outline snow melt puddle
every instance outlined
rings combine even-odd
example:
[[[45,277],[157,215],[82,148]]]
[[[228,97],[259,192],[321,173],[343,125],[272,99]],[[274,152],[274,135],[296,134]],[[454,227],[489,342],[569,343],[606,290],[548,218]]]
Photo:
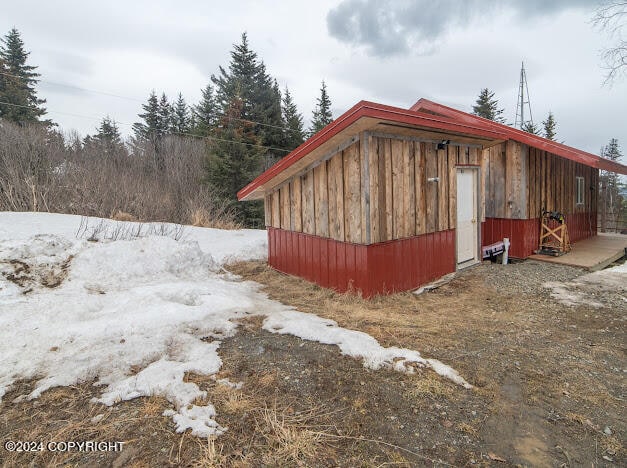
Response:
[[[338,327],[336,322],[300,312],[267,298],[256,283],[239,281],[231,275],[219,273],[221,266],[195,242],[178,242],[164,236],[96,243],[43,234],[29,239],[0,241],[0,264],[15,260],[26,262],[34,269],[72,257],[67,278],[54,289],[35,285],[27,295],[21,287],[0,274],[0,400],[18,379],[38,379],[32,392],[16,399],[34,399],[49,388],[93,380],[105,387],[96,402],[111,406],[118,402],[144,396],[157,395],[165,397],[174,407],[163,413],[173,418],[179,432],[190,429],[193,435],[204,437],[225,431],[217,422],[214,405],[197,403],[211,397],[194,383],[183,381],[186,373],[216,375],[222,364],[218,351],[220,340],[235,333],[238,319],[253,314],[266,316],[263,328],[274,333],[289,334],[308,340],[337,345],[343,354],[364,360],[364,366],[374,369],[389,367],[402,372],[413,372],[416,366],[431,367],[436,372],[467,388],[471,387],[456,371],[436,360],[423,358],[417,351],[393,347],[384,349],[371,335]]]

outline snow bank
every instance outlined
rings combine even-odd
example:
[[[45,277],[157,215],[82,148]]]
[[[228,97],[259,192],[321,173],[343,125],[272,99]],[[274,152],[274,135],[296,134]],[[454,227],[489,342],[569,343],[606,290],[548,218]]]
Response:
[[[602,296],[604,292],[609,291],[616,292],[623,295],[627,293],[627,262],[614,267],[587,274],[579,277],[570,282],[563,283],[559,282],[548,282],[543,285],[546,289],[551,289],[550,296],[567,306],[588,305],[595,308],[600,308],[605,307],[603,303],[593,298],[596,296]]]
[[[218,264],[224,264],[231,261],[250,260],[259,260],[267,258],[267,231],[247,229],[229,231],[225,230],[188,226],[184,226],[182,241],[196,241],[204,252],[210,253]],[[38,234],[55,235],[75,240],[82,222],[86,221],[89,227],[94,227],[103,221],[114,229],[120,225],[132,227],[140,223],[105,220],[100,218],[51,213],[13,212],[0,212],[0,242],[10,239],[24,239]],[[155,225],[173,228],[175,225],[168,223],[146,223],[146,226]]]
[[[94,380],[103,390],[95,401],[106,405],[143,396],[158,395],[165,397],[173,406],[165,414],[172,417],[179,431],[191,430],[192,434],[203,437],[222,432],[209,396],[194,383],[183,381],[186,373],[215,375],[223,364],[218,354],[220,340],[235,333],[238,319],[253,314],[266,316],[263,328],[275,333],[288,333],[308,340],[337,345],[344,354],[363,360],[364,366],[374,369],[389,367],[404,372],[413,372],[416,366],[426,366],[468,388],[469,384],[452,369],[436,360],[425,359],[415,350],[381,347],[375,339],[367,334],[338,327],[336,323],[311,314],[305,314],[267,298],[256,283],[240,281],[232,275],[223,273],[222,264],[229,259],[245,260],[263,258],[266,252],[265,232],[189,228],[188,236],[179,241],[166,237],[152,237],[96,242],[75,238],[81,217],[67,215],[24,213],[0,213],[0,390],[0,400],[19,379],[36,379],[33,391],[16,399],[36,398],[49,388]]]

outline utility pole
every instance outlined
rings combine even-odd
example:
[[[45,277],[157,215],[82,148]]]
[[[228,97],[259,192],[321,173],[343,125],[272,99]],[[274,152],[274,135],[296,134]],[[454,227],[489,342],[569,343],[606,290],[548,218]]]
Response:
[[[523,129],[526,123],[533,123],[528,87],[527,83],[526,72],[524,66],[524,62],[522,62],[520,74],[519,89],[516,107],[516,112],[515,127]],[[529,120],[525,120],[525,105],[527,106],[529,113]],[[526,94],[526,100],[524,99]]]

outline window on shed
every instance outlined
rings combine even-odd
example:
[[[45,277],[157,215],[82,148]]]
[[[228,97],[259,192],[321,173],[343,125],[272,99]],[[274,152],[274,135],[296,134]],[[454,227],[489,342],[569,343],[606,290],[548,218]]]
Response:
[[[576,204],[579,205],[583,205],[584,203],[585,186],[583,177],[576,177]]]

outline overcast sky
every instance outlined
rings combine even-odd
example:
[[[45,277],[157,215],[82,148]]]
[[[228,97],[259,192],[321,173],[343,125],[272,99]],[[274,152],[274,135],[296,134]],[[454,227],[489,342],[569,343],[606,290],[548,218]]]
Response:
[[[304,2],[288,1],[234,1],[227,2],[146,0],[94,2],[79,0],[4,2],[0,19],[0,34],[16,26],[31,53],[30,61],[42,75],[38,93],[48,101],[49,116],[63,128],[91,134],[102,117],[107,114],[116,119],[127,134],[150,90],[163,91],[173,99],[180,90],[189,103],[195,103],[219,65],[227,65],[232,44],[239,42],[242,31],[248,31],[250,43],[282,86],[288,85],[301,112],[308,122],[323,78],[327,82],[335,117],[362,99],[408,108],[421,96],[469,112],[481,88],[493,89],[509,122],[514,122],[521,60],[525,62],[534,121],[540,123],[551,110],[558,121],[558,138],[567,144],[595,153],[614,136],[627,154],[627,78],[605,87],[600,53],[612,40],[590,24],[596,0],[356,0]],[[90,92],[67,87],[63,84],[85,88]],[[93,92],[121,95],[124,99]]]

